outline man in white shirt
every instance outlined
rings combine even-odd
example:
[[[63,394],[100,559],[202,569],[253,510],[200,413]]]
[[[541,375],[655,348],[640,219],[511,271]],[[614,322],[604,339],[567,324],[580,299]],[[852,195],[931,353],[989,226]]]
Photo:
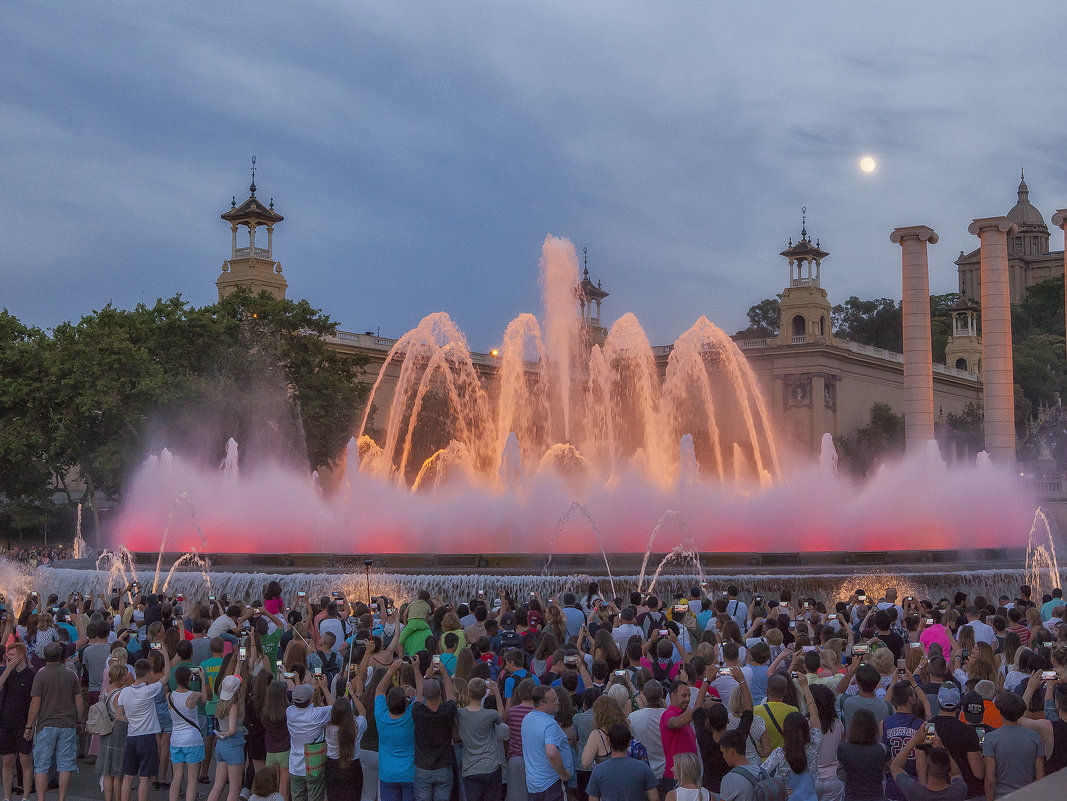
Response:
[[[717,674],[712,682],[712,687],[717,690],[724,704],[728,704],[733,691],[740,685],[729,672],[734,667],[740,668],[747,682],[752,683],[752,667],[742,666],[740,660],[740,650],[738,644],[732,641],[727,641],[722,647],[724,663],[723,667],[717,670]]]
[[[236,605],[232,605],[226,609],[225,613],[214,619],[209,627],[206,635],[209,640],[213,638],[222,636],[225,634],[233,635],[233,630],[238,627],[237,619],[241,618],[240,611],[240,607]]]
[[[969,606],[966,610],[966,616],[968,621],[966,625],[972,628],[976,642],[985,642],[995,649],[997,646],[997,639],[993,628],[989,625],[983,622],[980,618],[978,609],[974,606]]]
[[[166,649],[159,649],[163,660],[163,670],[158,679],[151,675],[151,662],[147,659],[140,659],[134,664],[135,682],[120,691],[116,706],[122,710],[128,722],[128,730],[123,761],[123,779],[121,789],[121,801],[129,801],[134,776],[138,776],[138,801],[147,801],[150,777],[157,775],[159,768],[159,753],[155,735],[162,730],[155,709],[155,698],[165,691],[164,687],[170,676],[170,664]]]
[[[635,635],[639,637],[643,638],[643,633],[641,628],[634,623],[636,612],[633,606],[626,606],[622,610],[619,616],[618,624],[612,631],[612,638],[620,651],[625,651],[626,646],[630,637]]]
[[[644,700],[644,706],[630,714],[628,718],[633,735],[637,739],[645,746],[648,756],[649,764],[659,783],[662,779],[665,768],[665,758],[660,730],[660,721],[665,711],[663,704],[663,687],[659,681],[652,679],[645,683],[641,690],[641,694]]]
[[[345,622],[338,615],[338,601],[331,601],[326,608],[326,617],[319,621],[318,628],[320,638],[327,632],[334,634],[334,642],[331,649],[336,653],[340,653],[341,644],[346,640],[347,636],[345,628]]]
[[[323,675],[313,676],[314,685],[298,684],[292,691],[293,704],[287,708],[286,715],[291,744],[289,755],[290,789],[293,798],[322,798],[324,789],[324,778],[307,778],[304,751],[304,745],[324,739],[324,726],[330,721],[334,699]],[[311,702],[315,687],[322,689],[327,705],[320,707],[311,706]]]

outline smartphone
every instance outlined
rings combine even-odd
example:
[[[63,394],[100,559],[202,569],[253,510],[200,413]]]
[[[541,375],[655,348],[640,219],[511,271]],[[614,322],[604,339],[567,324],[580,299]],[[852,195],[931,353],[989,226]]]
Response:
[[[564,657],[564,665],[571,667],[576,667],[578,663],[577,661],[577,657],[572,656]]]
[[[153,650],[160,650],[162,646],[161,645],[160,643],[151,643],[149,647]]]
[[[352,677],[356,675],[358,665],[349,663],[349,676]]]
[[[276,660],[276,668],[280,669],[281,668],[283,667],[283,661],[279,659],[280,660]]]
[[[295,672],[283,672],[282,676],[286,679],[292,679],[296,676]]]
[[[618,677],[623,677],[627,674],[625,670],[614,670],[614,675]]]
[[[372,612],[377,612],[378,610],[378,605],[376,602],[372,602],[369,607]]]
[[[926,725],[926,733],[927,737],[933,737],[936,732],[935,724],[932,722],[927,722]]]
[[[307,594],[305,591],[298,591],[297,593],[297,597],[300,598],[305,598]]]
[[[1055,680],[1057,678],[1055,670],[1043,670],[1041,677],[1043,681]]]
[[[854,645],[852,651],[854,655],[865,655],[869,653],[870,649],[867,644],[860,644],[858,645]]]
[[[806,652],[817,651],[817,646],[811,645],[805,645],[807,646],[803,646],[802,651],[806,653]]]
[[[720,668],[717,673],[717,677],[728,677],[732,675],[730,669],[724,668]],[[794,677],[796,675],[794,672]]]
[[[312,670],[314,676],[321,676],[322,674],[322,668],[320,667],[314,667]]]
[[[896,661],[896,665],[898,669],[906,669],[906,658],[901,658]]]
[[[534,592],[530,592],[528,596],[532,599],[536,597],[536,593]]]
[[[479,590],[477,594],[478,599],[484,599],[485,597],[485,591],[483,590]]]
[[[684,615],[689,611],[689,607],[686,605],[676,605],[674,608],[674,614],[680,614]]]
[[[209,595],[208,598],[208,600],[212,602],[216,600],[216,596],[214,595]]]
[[[441,664],[441,657],[438,655],[433,655],[432,658],[432,664],[437,665]]]
[[[241,659],[245,659],[247,651],[246,652],[246,647],[242,645],[242,646],[239,647],[239,658]]]
[[[926,618],[925,623],[926,626],[930,626],[934,625],[934,619],[932,618]]]
[[[664,637],[669,636],[670,631],[666,629],[662,629],[658,631],[658,633],[660,637]]]
[[[790,620],[789,625],[789,629],[791,630],[795,630],[796,626],[796,620]]]
[[[862,594],[857,594],[857,599],[861,602],[865,602],[867,597],[866,594],[860,593]]]
[[[261,613],[261,609],[257,607],[253,607],[253,616],[259,616]]]
[[[792,671],[791,673],[791,677],[794,679],[798,678],[799,674],[797,671]]]
[[[921,642],[912,642],[910,644],[909,642],[909,647],[913,648],[917,648],[921,649],[923,647]]]
[[[969,649],[961,649],[962,659],[965,660],[969,657]]]
[[[176,596],[176,600],[180,602],[184,601],[184,596],[183,594],[179,594]]]
[[[977,731],[977,733],[980,746],[984,741],[984,739],[986,732],[984,729],[980,728]]]

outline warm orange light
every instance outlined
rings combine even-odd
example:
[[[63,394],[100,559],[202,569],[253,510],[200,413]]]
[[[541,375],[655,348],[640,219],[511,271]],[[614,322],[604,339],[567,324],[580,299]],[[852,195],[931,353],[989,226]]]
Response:
[[[490,355],[495,357],[499,355],[498,350],[494,349],[490,351]]]

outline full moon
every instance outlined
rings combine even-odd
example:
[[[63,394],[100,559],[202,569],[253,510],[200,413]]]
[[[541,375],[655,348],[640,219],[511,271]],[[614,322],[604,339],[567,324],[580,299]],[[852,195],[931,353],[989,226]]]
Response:
[[[873,172],[876,168],[877,164],[874,158],[865,155],[859,162],[860,169],[864,172],[869,173]]]

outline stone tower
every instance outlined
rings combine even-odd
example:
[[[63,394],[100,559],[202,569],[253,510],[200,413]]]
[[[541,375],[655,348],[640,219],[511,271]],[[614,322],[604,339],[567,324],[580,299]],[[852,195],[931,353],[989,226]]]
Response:
[[[790,270],[790,280],[782,295],[780,303],[781,316],[780,333],[776,344],[781,345],[813,343],[825,344],[831,342],[831,316],[832,308],[826,292],[821,286],[821,261],[830,254],[822,249],[818,240],[813,244],[806,230],[806,216],[802,225],[801,237],[795,245],[790,239],[789,247],[779,254],[788,259]]]
[[[978,307],[962,296],[952,308],[952,332],[948,339],[945,354],[945,364],[981,375],[981,365],[982,348],[981,339],[978,329]]]
[[[599,280],[595,285],[589,277],[587,253],[587,248],[583,248],[584,272],[576,292],[580,307],[581,330],[587,346],[595,345],[603,345],[606,337],[606,329],[601,323],[601,303],[603,299],[609,296],[608,292],[602,289]]]
[[[220,300],[238,287],[246,287],[256,294],[265,290],[278,299],[284,299],[287,287],[281,264],[272,258],[273,227],[283,220],[283,216],[274,211],[273,198],[267,207],[256,197],[255,172],[255,157],[252,162],[252,180],[249,187],[250,197],[238,207],[235,197],[231,200],[231,209],[221,215],[221,219],[231,224],[232,248],[231,258],[223,262],[221,273],[216,282]],[[256,243],[257,228],[266,228],[266,247],[258,247]],[[238,230],[242,225],[246,228],[248,236],[247,246],[239,247]]]

